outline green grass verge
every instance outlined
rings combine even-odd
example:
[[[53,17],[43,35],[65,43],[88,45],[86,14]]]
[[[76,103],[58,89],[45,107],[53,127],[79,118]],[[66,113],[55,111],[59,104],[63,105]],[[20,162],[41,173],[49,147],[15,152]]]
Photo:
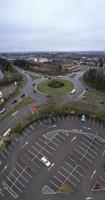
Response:
[[[30,76],[32,80],[36,80],[40,78],[40,77],[32,75],[28,75]]]
[[[42,82],[37,85],[37,88],[39,91],[48,95],[54,95],[70,92],[74,87],[74,86],[72,82],[66,80],[62,80],[56,79],[58,80],[63,83],[64,83],[64,86],[60,88],[53,88],[48,86],[48,83],[52,80],[46,80]]]
[[[12,131],[11,134],[8,139],[9,141],[9,142],[14,138],[16,137],[16,134],[22,134],[23,130],[27,127],[32,123],[40,119],[46,118],[50,116],[52,120],[53,118],[53,116],[62,116],[62,114],[66,115],[75,115],[82,116],[80,115],[85,114],[87,119],[89,117],[90,117],[105,121],[105,112],[99,112],[96,106],[91,105],[84,103],[76,103],[62,104],[53,102],[53,104],[48,104],[40,106],[38,110],[38,113],[33,115],[34,114],[30,114],[26,117],[21,120],[21,122],[16,125]],[[67,186],[65,187],[63,187],[62,190],[64,192],[69,192],[73,189]],[[8,145],[8,142],[7,143]],[[5,144],[6,146],[6,143]]]
[[[18,103],[16,105],[13,109],[15,111],[16,111],[28,105],[29,103],[30,105],[33,101],[33,98],[31,97],[26,97],[24,98]]]
[[[1,116],[0,120],[3,120],[8,117],[13,113],[18,110],[21,109],[30,104],[34,101],[32,97],[25,97],[25,98],[20,101],[20,102],[16,104],[17,105],[13,107],[10,111],[6,112],[5,113],[3,116]]]
[[[27,80],[23,80],[25,81],[21,81],[19,86],[16,87],[15,91],[12,92],[11,97],[15,97],[19,95],[23,90],[23,89],[25,86],[27,82]]]
[[[83,96],[85,96],[87,101],[96,102],[100,102],[103,98],[100,96],[91,92],[85,92]]]

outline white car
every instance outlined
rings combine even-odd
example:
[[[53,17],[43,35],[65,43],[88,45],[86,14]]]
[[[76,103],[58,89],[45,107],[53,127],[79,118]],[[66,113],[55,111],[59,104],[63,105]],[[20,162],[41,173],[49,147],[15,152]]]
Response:
[[[60,78],[64,77],[60,75],[58,77]]]
[[[51,165],[50,160],[49,162],[47,158],[43,156],[41,159],[42,162],[48,167]]]
[[[0,114],[4,113],[6,110],[6,108],[2,108],[4,109],[0,110]]]
[[[74,94],[76,91],[76,89],[73,89],[70,93],[70,94]]]

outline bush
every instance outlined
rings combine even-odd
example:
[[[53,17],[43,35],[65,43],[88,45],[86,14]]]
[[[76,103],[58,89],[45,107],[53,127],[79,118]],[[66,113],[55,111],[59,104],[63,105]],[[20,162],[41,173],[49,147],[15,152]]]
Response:
[[[60,88],[64,86],[64,83],[58,80],[51,80],[48,84],[49,87],[56,88]]]

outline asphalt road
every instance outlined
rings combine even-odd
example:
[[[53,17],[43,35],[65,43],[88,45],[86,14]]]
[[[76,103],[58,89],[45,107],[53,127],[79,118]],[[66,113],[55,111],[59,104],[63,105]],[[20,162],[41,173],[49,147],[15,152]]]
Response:
[[[17,104],[21,99],[21,94],[25,93],[27,97],[28,96],[31,96],[35,101],[36,105],[41,105],[46,103],[47,99],[46,95],[43,94],[39,92],[35,93],[33,91],[34,87],[33,89],[32,84],[36,82],[36,84],[37,84],[42,81],[46,80],[46,78],[45,77],[41,75],[41,78],[40,78],[36,80],[32,80],[31,76],[29,75],[31,74],[36,76],[40,76],[40,75],[33,72],[30,72],[22,70],[14,66],[23,76],[27,81],[27,83],[25,87],[23,92],[18,96],[9,100],[6,104],[5,106],[7,111],[8,110],[9,110],[15,106],[11,103],[16,99],[17,99]],[[84,85],[83,87],[79,80],[80,76],[82,76],[83,72],[84,71],[78,71],[80,72],[75,72],[75,74],[71,79],[71,74],[63,76],[61,79],[63,78],[69,80],[73,82],[74,86],[76,89],[76,93],[72,95],[70,94],[65,94],[65,99],[68,99],[72,101],[79,100],[80,96],[83,93],[84,89]],[[23,109],[19,110],[19,113],[15,115],[15,117],[12,116],[12,115],[2,121],[1,120],[0,126],[1,134],[5,132],[7,129],[11,127],[12,128],[16,123],[22,119],[22,116],[25,116],[26,113],[30,111],[30,106],[27,106]],[[3,125],[6,124],[6,126]],[[56,76],[55,77],[56,79]]]
[[[101,121],[97,121],[90,118],[86,119],[86,123],[81,123],[79,118],[76,116],[70,116],[64,117],[62,114],[61,118],[53,118],[53,123],[50,118],[32,124],[24,130],[24,132],[12,141],[12,143],[7,147],[4,150],[0,155],[0,200],[16,199],[23,200],[36,200],[34,199],[43,200],[77,200],[75,199],[82,200],[88,199],[101,200],[105,199],[105,191],[95,192],[91,191],[94,184],[99,179],[105,188],[105,175],[103,172],[103,166],[105,163],[105,134],[104,136],[105,125]],[[68,186],[74,190],[70,193],[65,193],[61,192],[61,186],[67,184]],[[42,156],[46,156],[51,163],[50,167],[45,166],[41,161]]]

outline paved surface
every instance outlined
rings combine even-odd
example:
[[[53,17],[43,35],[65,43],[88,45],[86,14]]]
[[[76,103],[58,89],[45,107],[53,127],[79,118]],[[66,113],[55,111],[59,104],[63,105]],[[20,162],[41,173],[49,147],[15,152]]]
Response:
[[[102,170],[105,160],[105,136],[104,134],[105,126],[102,122],[91,119],[87,119],[85,123],[81,123],[79,118],[76,116],[70,116],[64,117],[63,115],[59,118],[60,117],[53,118],[53,121],[49,118],[32,124],[24,130],[22,134],[17,136],[8,147],[7,146],[0,155],[0,200],[16,199],[23,200],[32,200],[36,199],[47,200],[71,200],[69,199],[75,200],[77,199],[82,200],[90,198],[96,200],[105,200],[105,191],[96,192],[92,192],[91,189],[97,179],[100,179],[105,188],[105,175]],[[67,184],[73,189],[73,193],[61,193],[61,186]],[[41,161],[41,156],[46,156],[51,163],[51,167],[46,167]]]

